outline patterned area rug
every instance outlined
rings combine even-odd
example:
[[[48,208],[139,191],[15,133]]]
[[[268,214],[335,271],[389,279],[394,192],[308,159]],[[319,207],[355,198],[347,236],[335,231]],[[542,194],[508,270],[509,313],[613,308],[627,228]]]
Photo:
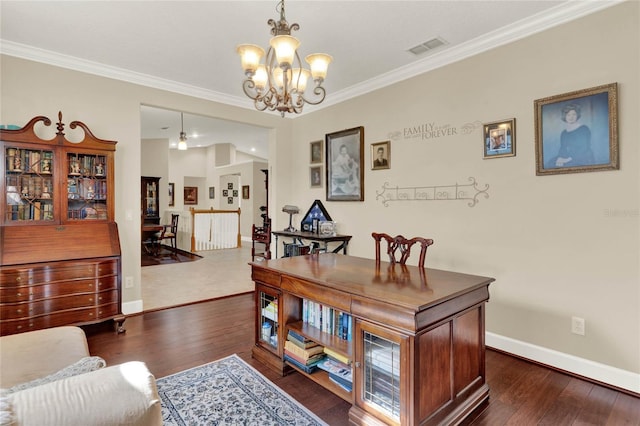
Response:
[[[228,357],[159,379],[157,383],[162,402],[162,413],[164,426],[179,425],[257,425],[261,426],[274,425],[320,425],[327,426],[324,422],[300,404],[235,354]]]

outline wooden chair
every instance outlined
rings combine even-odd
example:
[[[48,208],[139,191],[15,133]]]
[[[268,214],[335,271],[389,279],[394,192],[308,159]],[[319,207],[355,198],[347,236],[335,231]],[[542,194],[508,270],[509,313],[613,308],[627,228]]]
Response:
[[[170,245],[173,250],[177,250],[177,240],[176,242],[177,235],[179,214],[171,214],[171,225],[163,225],[163,230],[160,234],[158,238],[158,244],[161,244],[163,240],[169,240]]]
[[[405,265],[408,258],[409,258],[412,246],[418,242],[421,246],[420,254],[418,262],[418,266],[424,268],[427,248],[435,242],[431,239],[419,237],[408,239],[400,235],[392,237],[384,233],[372,233],[376,246],[376,264],[379,264],[381,260],[380,258],[381,248],[380,250],[381,241],[384,240],[387,242],[387,252],[391,265],[398,263],[402,265]],[[396,256],[396,252],[399,252],[399,260]]]

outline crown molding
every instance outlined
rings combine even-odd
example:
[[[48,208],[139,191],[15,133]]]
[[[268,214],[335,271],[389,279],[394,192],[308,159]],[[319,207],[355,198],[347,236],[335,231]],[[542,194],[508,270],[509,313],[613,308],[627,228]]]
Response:
[[[465,43],[453,47],[402,67],[328,95],[324,102],[305,112],[317,111],[447,65],[571,21],[621,3],[628,0],[587,0],[585,1],[568,1],[546,11],[514,23]],[[50,51],[27,45],[0,39],[0,53],[7,55],[144,86],[159,89],[247,109],[253,109],[253,105],[243,97],[235,96],[141,73]]]

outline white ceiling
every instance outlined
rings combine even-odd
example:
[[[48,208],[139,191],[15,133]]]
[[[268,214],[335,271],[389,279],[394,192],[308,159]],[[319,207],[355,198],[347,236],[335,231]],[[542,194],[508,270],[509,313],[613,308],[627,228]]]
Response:
[[[235,48],[238,44],[251,43],[267,47],[270,36],[267,20],[278,18],[275,0],[248,1],[19,1],[1,0],[0,5],[0,45],[2,53],[252,109],[252,102],[244,96],[241,87],[243,75]],[[287,22],[300,24],[300,30],[293,34],[301,40],[300,56],[318,52],[330,53],[334,58],[326,81],[327,99],[320,106],[305,106],[306,112],[325,107],[580,17],[620,2],[620,0],[583,0],[573,1],[529,0],[364,1],[321,1],[287,0],[286,5]],[[203,137],[189,139],[189,145],[225,142],[236,144],[238,150],[248,152],[252,146],[262,143],[264,149],[253,154],[266,158],[266,130],[211,121],[185,116],[185,132],[190,133],[189,124]],[[143,107],[142,138],[156,138],[163,134],[160,127],[170,127],[163,135],[178,139],[179,113],[169,115]],[[406,50],[435,37],[443,39],[447,44],[417,57]]]

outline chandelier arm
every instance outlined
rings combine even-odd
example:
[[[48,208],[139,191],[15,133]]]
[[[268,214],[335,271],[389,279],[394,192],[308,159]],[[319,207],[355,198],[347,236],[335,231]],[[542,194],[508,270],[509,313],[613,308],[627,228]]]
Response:
[[[311,105],[317,105],[324,101],[324,100],[326,96],[326,90],[321,86],[316,86],[313,91],[313,93],[320,97],[316,100],[310,100],[302,95],[300,95],[300,96],[305,103],[307,103]]]
[[[254,81],[250,79],[245,79],[242,84],[242,87],[244,92],[246,96],[254,100],[255,100],[260,97],[260,93],[257,91],[256,86]]]

